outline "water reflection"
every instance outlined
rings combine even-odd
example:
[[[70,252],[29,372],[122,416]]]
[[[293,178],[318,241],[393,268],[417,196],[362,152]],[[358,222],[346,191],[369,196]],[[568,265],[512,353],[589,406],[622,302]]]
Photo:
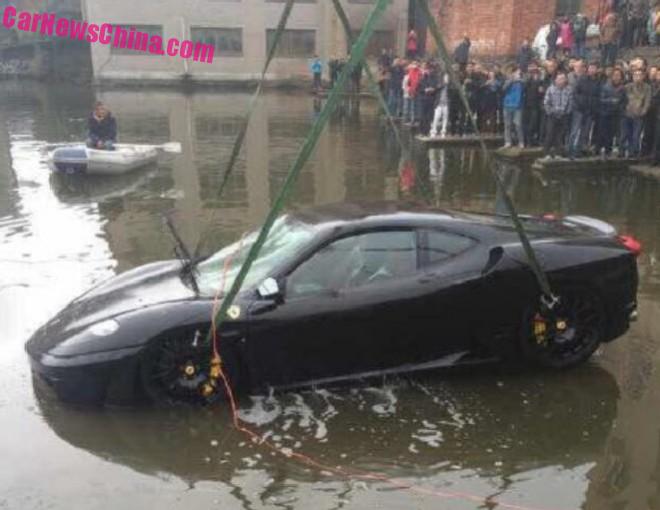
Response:
[[[566,386],[563,376],[512,376],[489,374],[399,381],[382,386],[349,390],[308,392],[253,399],[242,406],[241,416],[264,436],[283,447],[302,452],[326,464],[362,469],[377,469],[392,476],[422,480],[433,486],[461,471],[515,486],[518,475],[548,468],[570,470],[593,464],[616,416],[617,385],[613,377],[603,369],[592,365],[574,372],[575,386]],[[270,451],[250,443],[233,431],[226,409],[191,409],[172,411],[82,412],[39,398],[39,408],[46,421],[63,440],[103,458],[151,475],[172,474],[194,484],[208,479],[233,484],[246,469],[254,469],[274,481],[253,498],[257,499],[285,491],[293,481],[313,482],[329,478],[320,473],[270,455]]]
[[[170,211],[188,243],[202,239],[206,250],[216,249],[262,221],[319,109],[318,98],[270,92],[261,102],[248,129],[245,147],[222,201],[215,195],[250,95],[240,93],[102,90],[4,83],[0,128],[0,378],[0,418],[5,432],[0,449],[12,469],[11,478],[0,466],[0,483],[11,479],[9,494],[25,502],[30,488],[57,473],[47,465],[26,461],[25,446],[6,440],[30,429],[41,454],[65,462],[92,486],[100,469],[109,498],[122,491],[139,501],[137,472],[147,476],[156,495],[176,485],[171,476],[214,493],[230,486],[229,506],[307,508],[311,500],[326,509],[344,506],[437,508],[438,501],[414,498],[403,491],[365,490],[272,456],[230,432],[224,410],[121,411],[87,412],[72,410],[39,395],[35,402],[22,346],[30,332],[75,296],[100,279],[147,262],[171,257],[173,243],[162,225],[162,215]],[[641,320],[623,340],[604,347],[592,366],[566,374],[512,375],[478,373],[413,382],[390,381],[382,387],[285,395],[243,403],[242,414],[260,430],[289,447],[312,454],[327,462],[385,471],[415,483],[502,497],[506,501],[536,507],[605,509],[658,507],[658,459],[660,448],[658,357],[660,322],[660,281],[657,262],[660,245],[660,183],[624,173],[539,174],[526,165],[502,164],[499,172],[522,213],[593,214],[638,237],[646,247],[640,260]],[[348,200],[417,200],[440,207],[503,212],[502,200],[479,152],[466,148],[424,151],[405,132],[403,154],[371,101],[345,102],[331,120],[288,205],[294,207]],[[118,118],[122,141],[157,143],[180,140],[185,153],[151,168],[115,179],[74,179],[49,175],[44,162],[51,144],[80,139],[89,105],[96,96],[109,104]],[[470,503],[442,502],[443,508],[474,508]],[[51,501],[54,489],[44,489],[42,501]]]

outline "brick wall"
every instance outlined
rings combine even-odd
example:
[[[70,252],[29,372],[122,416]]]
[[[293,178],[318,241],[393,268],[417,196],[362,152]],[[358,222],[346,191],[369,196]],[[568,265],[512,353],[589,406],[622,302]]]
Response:
[[[540,27],[549,22],[555,15],[555,2],[551,0],[430,0],[430,5],[445,37],[445,42],[452,51],[466,33],[472,41],[472,54],[484,56],[514,55],[524,38],[533,39]],[[593,20],[600,12],[604,0],[583,0],[582,12]]]

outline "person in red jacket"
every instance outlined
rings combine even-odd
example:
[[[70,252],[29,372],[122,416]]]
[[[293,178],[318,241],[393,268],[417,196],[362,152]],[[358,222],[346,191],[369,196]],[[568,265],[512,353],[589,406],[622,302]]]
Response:
[[[422,72],[417,61],[413,61],[408,68],[407,73],[403,82],[404,104],[404,122],[413,125],[417,122],[419,117],[418,94],[419,85],[422,77]]]
[[[411,29],[407,36],[406,49],[406,54],[407,58],[416,58],[418,54],[418,37],[416,31],[413,29]]]

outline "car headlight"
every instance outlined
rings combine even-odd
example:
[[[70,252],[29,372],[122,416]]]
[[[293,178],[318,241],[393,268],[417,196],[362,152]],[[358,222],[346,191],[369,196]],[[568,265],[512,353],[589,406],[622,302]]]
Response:
[[[109,319],[98,323],[92,326],[88,330],[89,332],[96,336],[102,337],[109,336],[113,334],[118,330],[120,325],[117,321],[113,319]]]

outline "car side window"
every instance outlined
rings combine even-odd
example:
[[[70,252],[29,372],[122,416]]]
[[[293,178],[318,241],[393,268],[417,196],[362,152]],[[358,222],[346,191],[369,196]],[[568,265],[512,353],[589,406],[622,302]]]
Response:
[[[417,270],[417,241],[416,232],[411,231],[389,231],[373,232],[340,239],[324,247],[292,272],[287,279],[287,297],[296,298],[336,291],[359,288],[364,286],[413,275]]]
[[[426,265],[433,265],[445,261],[462,253],[468,250],[476,244],[475,240],[468,237],[443,231],[435,230],[426,230],[423,232],[422,251],[422,258]]]

